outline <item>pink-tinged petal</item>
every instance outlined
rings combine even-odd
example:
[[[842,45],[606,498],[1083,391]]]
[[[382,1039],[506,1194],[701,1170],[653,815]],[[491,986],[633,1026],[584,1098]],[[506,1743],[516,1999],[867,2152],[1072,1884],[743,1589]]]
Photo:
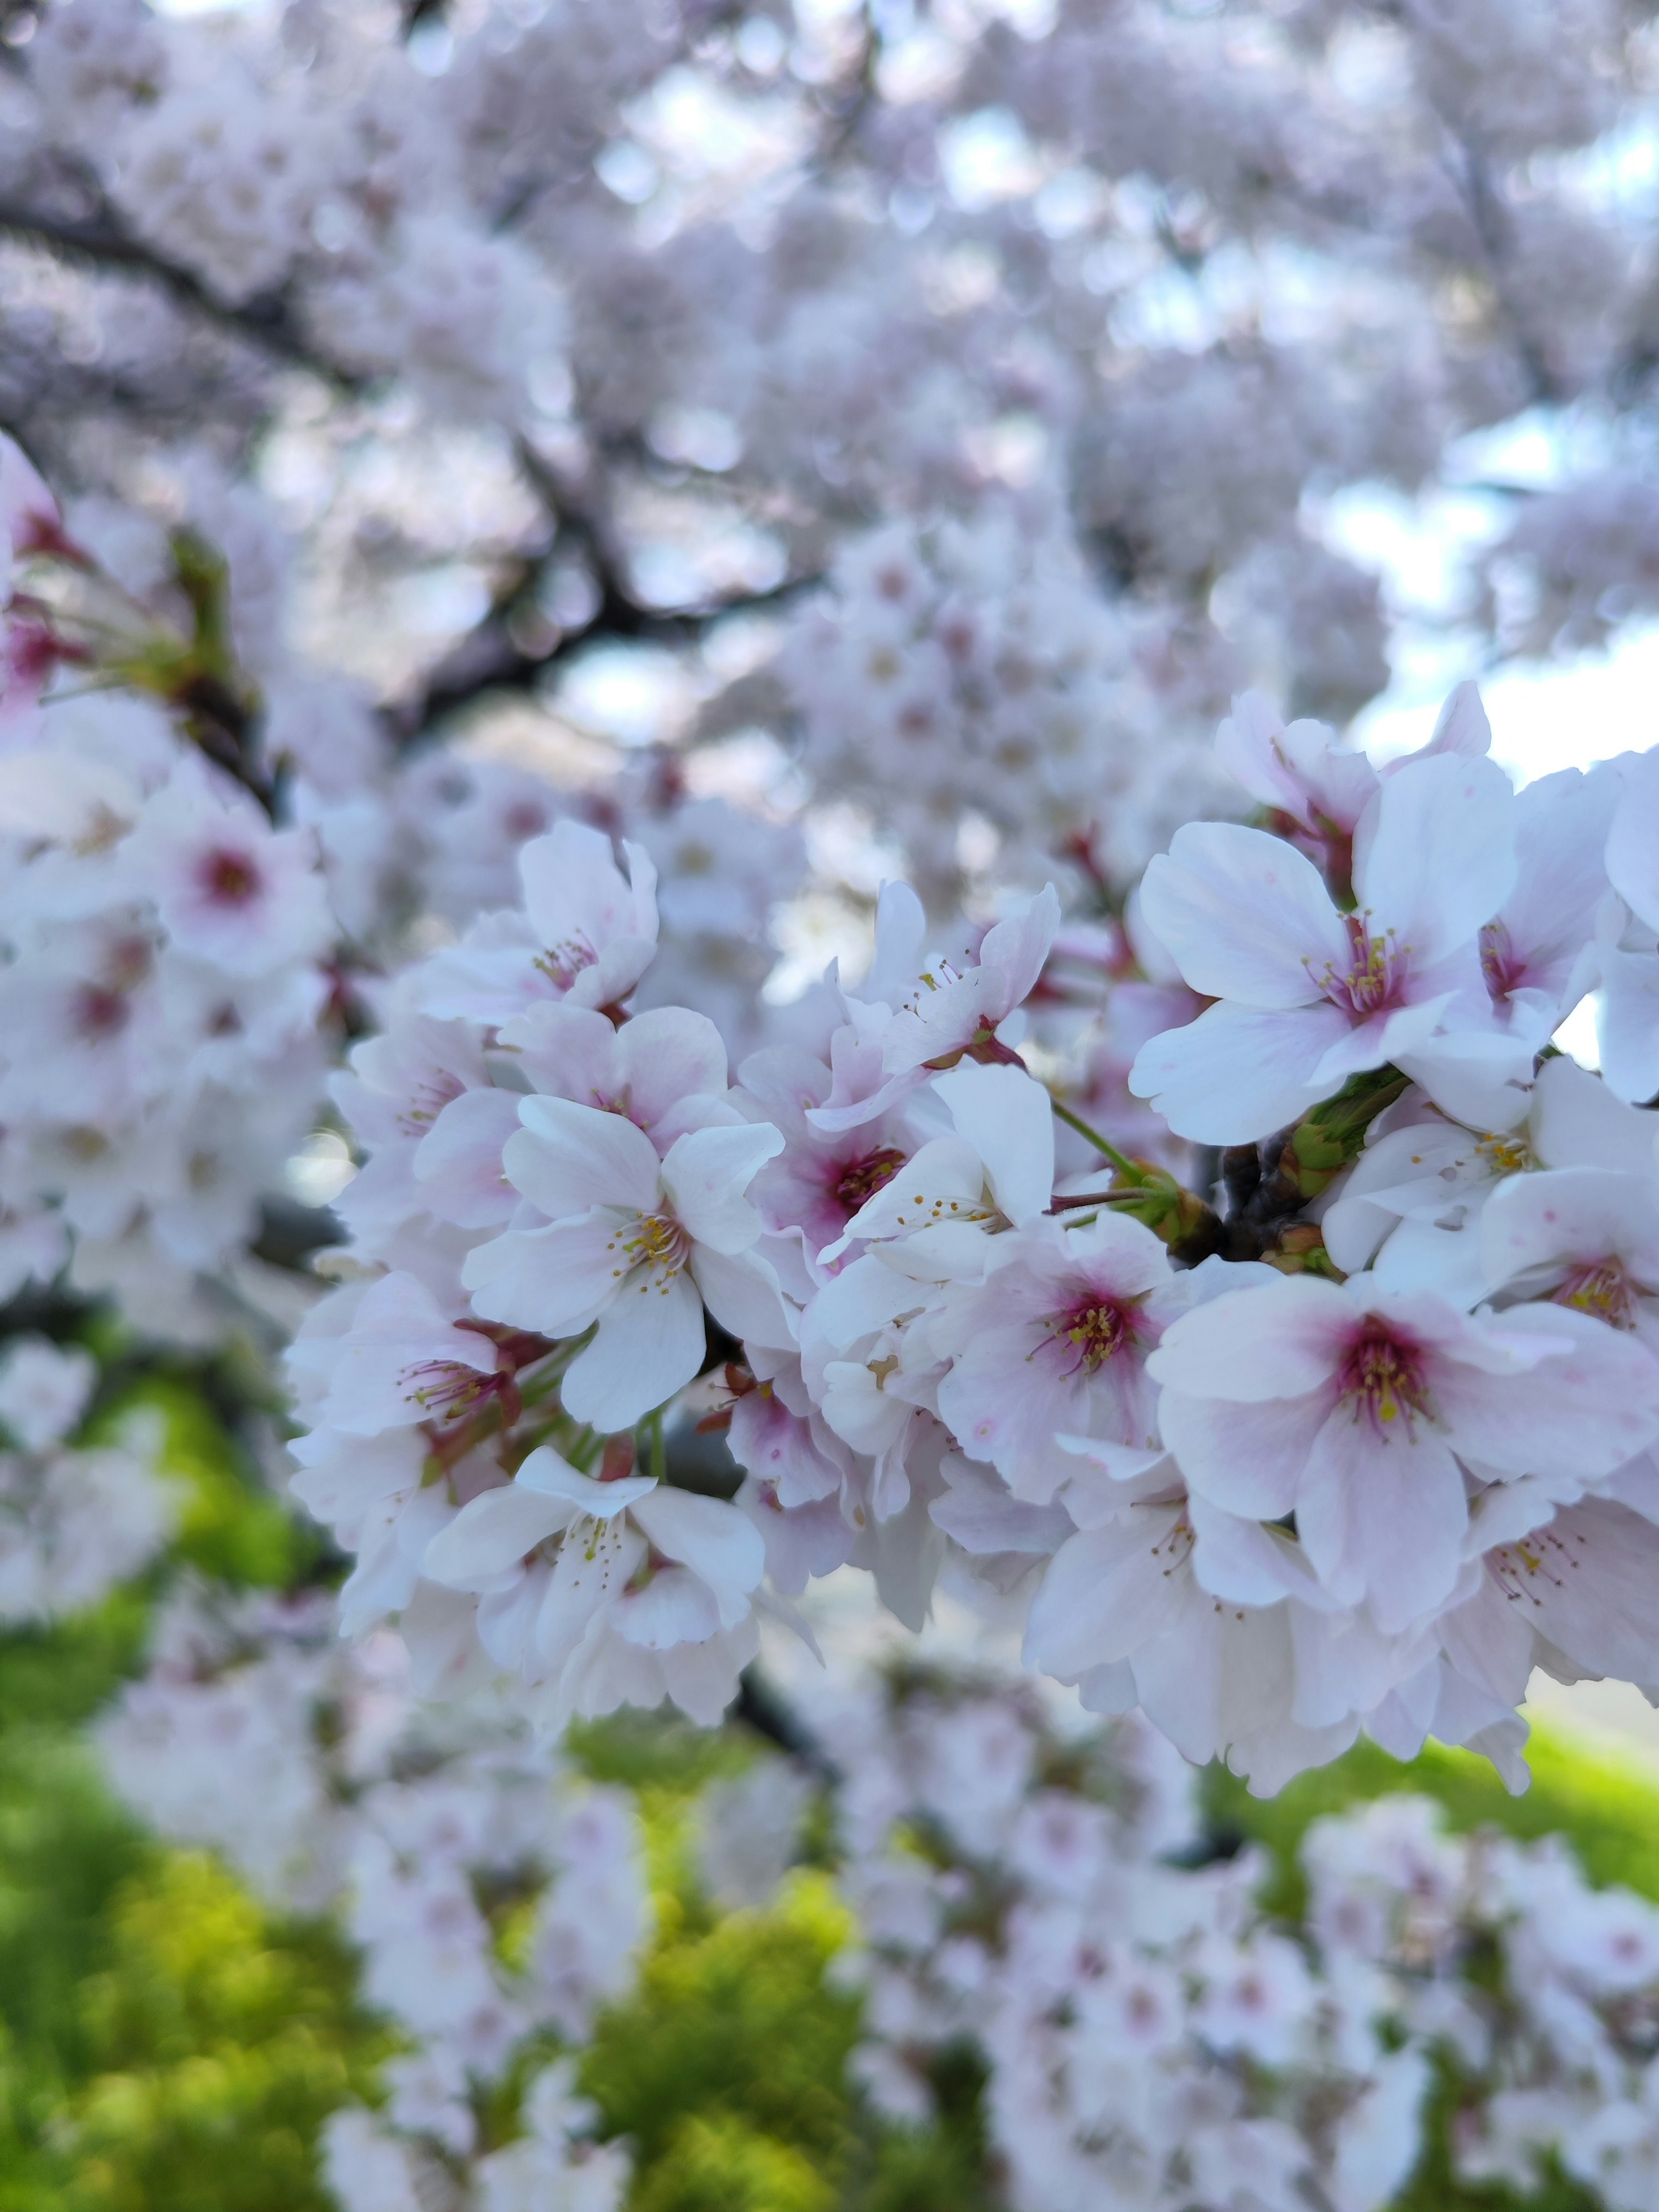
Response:
[[[1475,939],[1482,926],[1494,918],[1514,887],[1516,872],[1514,791],[1503,770],[1486,759],[1451,753],[1406,763],[1386,781],[1358,824],[1354,842],[1354,878],[1358,904],[1374,935],[1392,932],[1398,949],[1420,971]]]
[[[1534,1044],[1526,1038],[1504,1033],[1452,1030],[1409,1051],[1390,1052],[1389,1056],[1444,1114],[1474,1129],[1498,1133],[1512,1130],[1526,1119],[1531,1099]]]
[[[479,1317],[553,1337],[574,1334],[586,1328],[616,1294],[627,1271],[627,1256],[618,1247],[627,1231],[611,1213],[598,1213],[532,1231],[509,1231],[472,1250],[463,1265],[462,1279]]]
[[[1209,1597],[1194,1585],[1178,1625],[1138,1651],[1133,1662],[1141,1705],[1148,1718],[1194,1764],[1224,1755],[1235,1771],[1249,1774],[1252,1795],[1268,1794],[1302,1766],[1322,1764],[1345,1747],[1340,1735],[1332,1741],[1291,1727],[1288,1717],[1295,1683],[1288,1605],[1258,1610],[1235,1607]],[[1267,1756],[1267,1745],[1279,1750],[1281,1775]],[[1350,1725],[1346,1740],[1351,1741],[1358,1728]]]
[[[727,1256],[698,1247],[690,1263],[690,1273],[719,1325],[746,1343],[777,1351],[793,1350],[796,1340],[793,1311],[784,1299],[775,1271],[759,1254],[749,1252]]]
[[[740,1123],[735,1126],[697,1130],[678,1139],[661,1164],[662,1182],[676,1218],[696,1243],[728,1256],[744,1250],[756,1242],[763,1226],[759,1213],[743,1194],[760,1168],[784,1150],[784,1139],[770,1124]]]
[[[536,1647],[543,1658],[553,1669],[563,1665],[592,1632],[603,1631],[600,1616],[609,1611],[648,1555],[647,1540],[622,1516],[580,1533],[581,1540],[560,1545],[535,1628]]]
[[[1261,694],[1249,691],[1234,701],[1232,716],[1221,723],[1216,739],[1216,753],[1222,765],[1258,800],[1290,816],[1310,833],[1328,828],[1350,834],[1377,784],[1377,774],[1364,753],[1340,748],[1329,726],[1310,720],[1297,720],[1286,726]]]
[[[515,1054],[533,1091],[564,1097],[604,1110],[612,1108],[623,1084],[618,1064],[618,1033],[610,1018],[595,1010],[570,1004],[569,1000],[540,999],[500,1028],[497,1040],[503,1049]]]
[[[511,1218],[520,1198],[503,1170],[505,1145],[520,1129],[518,1094],[490,1088],[469,1091],[448,1103],[415,1150],[411,1168],[416,1183],[422,1187],[426,1204],[439,1218],[468,1228],[483,1227]]]
[[[1224,1003],[1209,1007],[1195,1022],[1155,1036],[1138,1053],[1127,1081],[1133,1095],[1150,1100],[1176,1133],[1206,1145],[1254,1142],[1293,1123],[1340,1085],[1322,1083],[1316,1073],[1328,1049],[1350,1032],[1347,1019],[1335,1006],[1323,1004],[1278,1012]]]
[[[1331,1044],[1319,1061],[1314,1079],[1328,1093],[1341,1086],[1353,1074],[1367,1072],[1427,1047],[1436,1030],[1455,1001],[1455,994],[1448,993],[1381,1014],[1355,1027]]]
[[[725,1042],[714,1024],[704,1014],[678,1007],[660,1007],[635,1015],[616,1035],[617,1056],[630,1103],[630,1116],[647,1127],[654,1125],[684,1098],[698,1094],[724,1095],[728,1085],[728,1064]]]
[[[933,1087],[951,1113],[957,1132],[985,1164],[988,1178],[1002,1213],[1017,1224],[1043,1215],[1054,1190],[1054,1115],[1048,1092],[1020,1067],[965,1063],[936,1079]]]
[[[702,1301],[690,1279],[683,1273],[661,1280],[653,1274],[626,1287],[602,1314],[594,1338],[573,1361],[561,1389],[563,1404],[573,1418],[605,1433],[629,1427],[693,1379],[702,1364],[706,1343]]]
[[[1605,896],[1609,872],[1603,860],[1620,787],[1617,772],[1608,768],[1587,775],[1571,768],[1537,780],[1519,793],[1516,804],[1518,873],[1516,889],[1503,908],[1494,982],[1508,996],[1528,988],[1542,989],[1557,1008],[1579,954],[1594,935],[1596,911]]]
[[[1504,1590],[1488,1575],[1474,1595],[1443,1614],[1436,1626],[1436,1636],[1451,1664],[1462,1674],[1511,1708],[1524,1701],[1534,1661],[1534,1629],[1523,1607],[1510,1602]]]
[[[1186,1539],[1176,1535],[1180,1508],[1141,1507],[1133,1519],[1079,1533],[1064,1542],[1051,1562],[1032,1602],[1024,1644],[1024,1663],[1060,1680],[1073,1680],[1093,1668],[1127,1658],[1177,1618],[1182,1603],[1184,1576],[1169,1571],[1185,1559]]]
[[[613,1206],[649,1214],[658,1207],[660,1164],[649,1139],[625,1117],[555,1097],[525,1097],[518,1104],[522,1129],[505,1146],[504,1167],[509,1179],[530,1202],[554,1220],[586,1212],[595,1206]]]
[[[1261,1288],[1227,1292],[1196,1307],[1173,1322],[1147,1364],[1154,1381],[1186,1395],[1247,1401],[1301,1397],[1331,1381],[1358,1322],[1355,1302],[1334,1284],[1304,1276],[1285,1278]]]
[[[1235,1604],[1264,1607],[1291,1595],[1318,1608],[1337,1603],[1321,1591],[1304,1549],[1287,1530],[1231,1514],[1196,1491],[1188,1498],[1187,1514],[1194,1534],[1193,1571],[1201,1589]]]
[[[661,1651],[705,1643],[718,1633],[723,1623],[714,1594],[703,1581],[684,1568],[671,1568],[653,1572],[641,1588],[628,1590],[618,1602],[611,1626],[626,1642],[647,1650]]]
[[[1257,1010],[1287,1010],[1316,1003],[1322,995],[1316,978],[1331,967],[1346,973],[1351,959],[1346,933],[1316,867],[1289,843],[1260,830],[1224,823],[1189,823],[1176,831],[1168,855],[1155,857],[1146,870],[1140,892],[1140,916],[1176,963],[1188,986],[1205,997],[1231,1000]]]
[[[1508,1177],[1495,1191],[1481,1218],[1481,1248],[1489,1282],[1500,1286],[1532,1269],[1591,1265],[1621,1257],[1634,1276],[1649,1285],[1659,1284],[1659,1194],[1651,1171],[1637,1175],[1586,1165]]]
[[[634,1519],[657,1551],[691,1570],[714,1592],[722,1627],[734,1626],[749,1611],[747,1595],[762,1580],[765,1566],[763,1542],[752,1523],[732,1503],[679,1490],[659,1488],[635,1509]]]
[[[781,1508],[788,1510],[839,1493],[843,1471],[820,1449],[810,1419],[789,1410],[770,1390],[753,1389],[739,1399],[732,1410],[727,1441],[733,1458],[746,1473],[772,1487]]]
[[[1659,1585],[1659,1528],[1620,1505],[1593,1498],[1559,1512],[1547,1526],[1486,1554],[1488,1567],[1519,1615],[1584,1673],[1647,1685],[1659,1682],[1659,1613],[1653,1600]]]
[[[872,1255],[865,1255],[842,1270],[815,1297],[803,1321],[803,1346],[811,1337],[833,1352],[843,1352],[922,1302],[915,1282],[893,1272]]]
[[[1650,930],[1659,931],[1659,757],[1650,751],[1626,757],[1618,765],[1622,790],[1607,841],[1605,863],[1607,877],[1620,896]]]
[[[998,1022],[1023,1002],[1037,981],[1060,927],[1060,898],[1051,884],[1014,908],[987,933],[979,949],[979,966],[996,980],[996,994],[991,1012]]]
[[[983,1029],[995,1030],[1034,988],[1060,925],[1059,901],[1053,886],[1048,886],[988,932],[980,948],[979,963],[951,980],[925,977],[909,1004],[892,1017],[883,1038],[883,1062],[890,1077],[899,1075],[963,1048]],[[824,1128],[849,1126],[825,1115],[813,1117]]]
[[[1074,1531],[1070,1517],[1062,1509],[1021,1503],[998,1478],[953,1455],[946,1457],[942,1470],[947,1486],[945,1495],[933,1500],[928,1510],[933,1522],[971,1554],[982,1557],[1008,1551],[1051,1556]]]
[[[1534,1086],[1532,1125],[1533,1150],[1546,1167],[1601,1166],[1645,1176],[1655,1171],[1655,1116],[1621,1100],[1600,1077],[1564,1054],[1547,1061],[1539,1072]]]
[[[1158,1410],[1165,1440],[1190,1489],[1243,1518],[1269,1520],[1280,1518],[1293,1509],[1307,1461],[1332,1404],[1332,1391],[1258,1404],[1189,1397],[1166,1389]]]
[[[567,817],[545,836],[528,841],[520,849],[518,861],[526,909],[543,945],[556,955],[570,945],[585,945],[595,952],[615,936],[655,938],[654,868],[641,848],[627,848],[632,883],[624,878],[616,863],[610,838],[594,828]]]
[[[1313,1443],[1295,1505],[1298,1535],[1324,1587],[1349,1605],[1370,1599],[1374,1617],[1385,1633],[1396,1633],[1432,1613],[1449,1596],[1458,1579],[1468,1513],[1462,1474],[1443,1438],[1422,1417],[1400,1416],[1382,1432],[1361,1409],[1343,1403],[1333,1410]]]
[[[548,1498],[564,1500],[576,1513],[598,1520],[610,1520],[649,1494],[656,1486],[655,1478],[641,1475],[604,1480],[580,1473],[550,1445],[543,1445],[529,1455],[518,1468],[514,1480],[518,1486]]]
[[[1510,1473],[1592,1481],[1607,1476],[1659,1437],[1659,1362],[1633,1337],[1587,1315],[1552,1304],[1518,1305],[1478,1324],[1481,1334],[1514,1356],[1514,1371],[1486,1371],[1464,1356],[1433,1364],[1429,1383],[1434,1407],[1457,1450],[1467,1458]]]
[[[484,1590],[512,1573],[541,1541],[568,1526],[574,1509],[567,1501],[510,1485],[482,1493],[463,1507],[448,1526],[428,1544],[421,1567],[427,1578],[455,1589]]]

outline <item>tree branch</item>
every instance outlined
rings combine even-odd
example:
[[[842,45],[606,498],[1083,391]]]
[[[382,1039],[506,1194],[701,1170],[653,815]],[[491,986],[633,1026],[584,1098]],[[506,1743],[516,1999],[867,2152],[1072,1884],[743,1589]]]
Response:
[[[290,303],[276,293],[233,306],[216,296],[194,272],[149,246],[132,233],[108,202],[92,173],[76,164],[72,179],[91,211],[79,216],[54,212],[11,198],[0,198],[0,234],[44,247],[62,258],[106,271],[143,277],[161,289],[179,306],[295,368],[301,368],[345,393],[361,391],[363,380],[318,354],[303,331]]]

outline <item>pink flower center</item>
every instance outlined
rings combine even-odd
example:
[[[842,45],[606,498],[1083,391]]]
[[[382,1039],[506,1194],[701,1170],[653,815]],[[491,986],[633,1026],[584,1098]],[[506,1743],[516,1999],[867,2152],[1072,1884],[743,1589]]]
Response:
[[[214,904],[234,908],[245,906],[256,898],[263,887],[262,878],[255,862],[246,853],[222,848],[210,853],[204,859],[199,873],[200,884],[208,900]]]
[[[891,1180],[908,1157],[903,1152],[888,1146],[844,1164],[830,1188],[831,1195],[850,1219],[866,1203]]]
[[[1341,1369],[1341,1396],[1352,1401],[1355,1421],[1365,1416],[1379,1436],[1387,1436],[1395,1423],[1403,1421],[1405,1433],[1409,1435],[1413,1415],[1429,1411],[1419,1346],[1391,1333],[1382,1322],[1370,1319],[1352,1345]]]
[[[1122,1349],[1133,1346],[1137,1340],[1134,1301],[1123,1302],[1090,1290],[1063,1312],[1050,1318],[1050,1336],[1045,1340],[1063,1347],[1069,1362],[1064,1372],[1093,1374]]]
[[[1498,921],[1483,927],[1479,936],[1482,974],[1491,999],[1495,1004],[1502,1004],[1525,980],[1526,963],[1515,953],[1506,925]]]
[[[416,1405],[427,1419],[452,1423],[473,1408],[483,1396],[496,1392],[499,1378],[458,1362],[434,1360],[417,1364],[404,1370],[400,1378],[405,1400]]]
[[[128,1000],[120,991],[98,985],[87,985],[77,994],[74,1011],[74,1025],[80,1036],[90,1042],[100,1042],[118,1033],[126,1026],[131,1011]]]
[[[1391,931],[1382,937],[1369,934],[1363,915],[1350,915],[1342,918],[1349,940],[1349,963],[1345,973],[1331,963],[1317,980],[1325,997],[1358,1021],[1364,1021],[1401,1003],[1408,949],[1396,946]]]

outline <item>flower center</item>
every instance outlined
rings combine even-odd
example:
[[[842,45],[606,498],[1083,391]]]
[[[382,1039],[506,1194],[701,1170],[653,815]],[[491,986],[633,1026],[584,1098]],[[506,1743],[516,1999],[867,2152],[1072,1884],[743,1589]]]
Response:
[[[534,963],[562,992],[569,990],[580,973],[596,963],[598,954],[591,942],[584,937],[574,937],[542,952]]]
[[[1400,1002],[1407,949],[1395,945],[1392,932],[1376,937],[1368,933],[1363,915],[1345,915],[1344,925],[1349,939],[1349,963],[1346,972],[1340,972],[1332,963],[1317,980],[1327,1000],[1362,1022]]]
[[[1590,1314],[1621,1328],[1633,1328],[1637,1301],[1635,1292],[1619,1261],[1611,1258],[1577,1267],[1553,1294],[1553,1302]]]
[[[495,1393],[499,1378],[457,1362],[434,1360],[416,1364],[404,1370],[401,1379],[404,1399],[418,1406],[426,1419],[451,1423],[470,1411],[484,1395]]]
[[[831,1194],[849,1218],[862,1208],[866,1202],[889,1182],[905,1162],[907,1154],[891,1147],[881,1149],[846,1164],[831,1187]]]
[[[99,985],[87,985],[76,995],[73,1020],[78,1034],[88,1042],[100,1042],[119,1033],[127,1025],[131,1012],[129,1001],[120,991]]]
[[[613,1277],[619,1279],[638,1273],[642,1277],[636,1287],[646,1295],[653,1285],[665,1296],[672,1279],[684,1269],[690,1256],[690,1241],[680,1224],[670,1214],[639,1215],[619,1225],[606,1248],[620,1262],[613,1267]]]
[[[466,1086],[459,1076],[448,1070],[434,1071],[411,1087],[408,1101],[398,1115],[398,1126],[406,1136],[422,1137],[445,1107],[462,1094]]]
[[[1577,1570],[1579,1562],[1573,1550],[1585,1548],[1586,1539],[1577,1534],[1571,1546],[1554,1530],[1542,1527],[1523,1538],[1496,1547],[1486,1554],[1487,1569],[1510,1602],[1525,1601],[1538,1607],[1545,1603],[1540,1588],[1564,1589],[1567,1574]]]
[[[1351,1346],[1341,1371],[1341,1395],[1353,1402],[1355,1421],[1365,1415],[1379,1436],[1387,1436],[1395,1423],[1403,1421],[1405,1433],[1410,1435],[1413,1414],[1429,1413],[1418,1346],[1397,1338],[1378,1322],[1370,1322]]]
[[[258,870],[245,853],[220,848],[207,855],[201,868],[201,882],[205,895],[213,903],[234,907],[245,905],[255,897],[262,886]]]
[[[1050,1321],[1050,1336],[1044,1340],[1065,1347],[1071,1360],[1065,1372],[1093,1374],[1124,1346],[1133,1346],[1136,1340],[1132,1308],[1091,1291]]]
[[[1501,1004],[1524,978],[1526,963],[1516,956],[1507,927],[1502,921],[1493,921],[1483,927],[1480,933],[1480,952],[1483,975],[1490,998],[1496,1004]]]

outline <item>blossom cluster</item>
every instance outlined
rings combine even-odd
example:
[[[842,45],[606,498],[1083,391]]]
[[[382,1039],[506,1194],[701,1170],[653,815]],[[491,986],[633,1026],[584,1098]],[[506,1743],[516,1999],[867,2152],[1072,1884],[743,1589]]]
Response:
[[[925,2130],[969,2062],[981,2081],[988,2188],[1012,2212],[1069,2212],[1113,2195],[1159,2212],[1294,2212],[1310,2198],[1342,2212],[1382,2212],[1427,2156],[1474,2187],[1498,2182],[1530,2197],[1556,2160],[1608,2212],[1644,2212],[1652,2200],[1654,2021],[1659,2001],[1659,1909],[1621,1889],[1593,1889],[1563,1844],[1447,1834],[1431,1802],[1400,1795],[1314,1822],[1299,1850],[1307,1903],[1297,1923],[1272,1918],[1260,1896],[1270,1867],[1259,1848],[1217,1857],[1191,1767],[1143,1720],[1091,1721],[1026,1680],[939,1659],[854,1668],[803,1689],[812,1772],[767,1754],[693,1801],[702,1885],[715,1905],[760,1911],[805,1850],[808,1812],[852,1930],[828,1972],[862,2009],[848,2083],[878,2125]],[[341,2109],[323,2127],[323,2172],[342,2212],[522,2212],[551,2204],[609,2212],[623,2200],[630,2154],[574,2087],[599,2007],[626,1994],[649,1917],[628,1794],[576,1783],[486,1695],[418,1705],[399,1639],[331,1644],[325,1606],[245,1598],[227,1607],[195,1591],[174,1598],[161,1620],[151,1667],[98,1725],[105,1765],[125,1799],[171,1841],[214,1847],[270,1901],[337,1914],[359,1950],[362,1999],[398,2029],[406,2048],[381,2065],[382,2105]]]
[[[1412,2178],[1436,2125],[1429,2097],[1438,2070],[1456,2081],[1446,2153],[1459,2179],[1534,2195],[1554,2159],[1609,2212],[1644,2212],[1654,2199],[1653,2032],[1659,1988],[1659,1910],[1625,1889],[1593,1890],[1559,1838],[1522,1845],[1489,1832],[1450,1837],[1432,1801],[1400,1795],[1314,1822],[1300,1848],[1309,1901],[1299,1929],[1274,1925],[1255,1899],[1266,1869],[1255,1850],[1200,1865],[1192,1777],[1145,1726],[1121,1720],[1092,1735],[1061,1730],[1026,1687],[934,1665],[827,1690],[813,1712],[841,1771],[835,1800],[859,1938],[837,1970],[864,1993],[866,2037],[854,2063],[878,2108],[912,2124],[927,2119],[950,2057],[970,2049],[985,2068],[987,2127],[1013,2212],[1065,2212],[1111,2200],[1230,2212],[1288,2212],[1313,2200],[1346,2212],[1379,2212]]]
[[[583,2043],[599,2007],[627,1993],[650,1922],[637,1818],[627,1791],[574,1783],[553,1749],[534,1744],[487,1697],[436,1710],[420,1700],[404,1646],[386,1632],[358,1646],[338,1643],[327,1598],[227,1597],[186,1587],[158,1618],[149,1671],[102,1717],[95,1734],[106,1772],[123,1799],[171,1841],[216,1849],[263,1899],[285,1910],[337,1913],[360,1955],[362,2000],[393,2025],[405,2047],[383,2068],[384,2107],[338,2112],[326,2130],[325,2166],[344,2212],[400,2212],[449,2187],[454,2169],[465,2171],[477,2212],[513,2212],[561,2184],[583,2212],[605,2212],[618,2203],[629,2174],[625,2152],[587,2142],[592,2122],[556,2051]],[[479,2126],[489,2099],[528,2067],[524,2139],[492,2152]]]
[[[358,1556],[344,1600],[349,1626],[400,1612],[435,1667],[482,1649],[545,1723],[665,1695],[713,1719],[757,1648],[757,1619],[838,1565],[869,1568],[885,1606],[918,1626],[945,1560],[1024,1618],[1026,1659],[1103,1712],[1140,1707],[1194,1760],[1223,1755],[1266,1791],[1369,1732],[1404,1757],[1429,1735],[1481,1746],[1522,1787],[1521,1704],[1534,1665],[1649,1683],[1659,1370],[1648,1340],[1655,1164],[1644,1055],[1654,1047],[1639,852],[1650,787],[1642,759],[1512,792],[1468,688],[1422,753],[1384,769],[1248,696],[1220,733],[1219,756],[1278,826],[1187,825],[1137,890],[1133,933],[1191,995],[1127,1073],[1176,1140],[1224,1149],[1196,1189],[1083,1127],[1096,1166],[1057,1161],[1054,1130],[1080,1117],[1031,1073],[1060,924],[1054,889],[1013,905],[970,954],[930,957],[921,904],[902,885],[884,893],[870,974],[803,1000],[794,1042],[763,1047],[732,1073],[718,1032],[689,1008],[628,1011],[658,933],[648,856],[569,821],[521,850],[524,907],[489,918],[398,979],[384,1037],[356,1048],[335,1096],[368,1158],[340,1204],[354,1233],[343,1284],[303,1324],[291,1358],[307,1420],[296,1492]],[[666,1483],[665,1423],[723,1423],[743,1481],[732,1502]],[[1565,1014],[1599,985],[1607,1073],[1590,1074],[1550,1046]]]

